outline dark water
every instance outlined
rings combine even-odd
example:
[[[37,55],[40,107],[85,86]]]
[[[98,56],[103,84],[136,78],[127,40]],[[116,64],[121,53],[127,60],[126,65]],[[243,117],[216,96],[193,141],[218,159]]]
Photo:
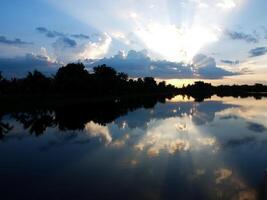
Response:
[[[265,170],[267,166],[267,99],[255,100],[251,98],[243,99],[226,98],[220,99],[216,97],[201,103],[182,100],[179,96],[165,103],[158,103],[152,108],[142,108],[120,115],[109,123],[100,123],[99,118],[107,119],[105,110],[99,114],[96,121],[92,116],[88,122],[82,112],[72,112],[72,118],[65,118],[63,113],[64,122],[57,119],[61,116],[52,110],[48,111],[23,113],[7,113],[2,116],[1,129],[3,133],[0,143],[0,199],[6,200],[11,199],[186,199],[230,199],[245,200],[264,199],[265,187]]]

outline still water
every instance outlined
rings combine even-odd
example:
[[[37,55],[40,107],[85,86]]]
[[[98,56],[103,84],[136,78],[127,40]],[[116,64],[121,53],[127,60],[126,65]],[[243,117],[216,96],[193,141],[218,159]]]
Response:
[[[1,124],[2,137],[0,141],[0,199],[6,200],[11,199],[186,199],[222,199],[245,200],[264,199],[266,184],[265,171],[267,167],[267,99],[256,100],[252,98],[239,99],[235,98],[222,98],[214,97],[199,103],[178,96],[165,102],[159,102],[153,106],[148,106],[121,113],[110,118],[104,109],[97,117],[92,116],[87,118],[84,112],[90,113],[90,110],[71,112],[72,117],[66,117],[67,109],[62,115],[64,120],[60,122],[60,114],[52,110],[14,113],[6,113],[2,115]],[[110,119],[107,123],[98,119]]]

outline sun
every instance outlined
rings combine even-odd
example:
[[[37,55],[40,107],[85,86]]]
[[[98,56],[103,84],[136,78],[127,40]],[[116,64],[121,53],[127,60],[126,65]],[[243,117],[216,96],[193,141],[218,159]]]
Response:
[[[139,26],[135,33],[142,40],[146,47],[155,52],[159,54],[166,59],[172,61],[177,61],[190,62],[195,54],[204,46],[210,42],[214,42],[218,40],[218,36],[220,32],[220,29],[216,27],[203,27],[199,26],[185,27],[178,27],[174,25],[165,25],[157,23],[151,23],[146,26],[140,27]]]

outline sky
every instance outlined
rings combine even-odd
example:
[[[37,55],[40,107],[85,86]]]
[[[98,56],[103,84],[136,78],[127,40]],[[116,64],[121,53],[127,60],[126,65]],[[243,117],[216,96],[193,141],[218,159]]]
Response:
[[[106,64],[120,71],[128,73],[130,77],[151,76],[164,80],[177,85],[202,79],[217,84],[267,83],[267,13],[267,0],[111,0],[66,0],[62,1],[54,0],[1,0],[0,5],[1,16],[0,21],[0,69],[7,77],[21,76],[32,70],[36,69],[48,74],[56,73],[57,68],[70,62],[83,62],[89,70],[93,67],[100,64]]]

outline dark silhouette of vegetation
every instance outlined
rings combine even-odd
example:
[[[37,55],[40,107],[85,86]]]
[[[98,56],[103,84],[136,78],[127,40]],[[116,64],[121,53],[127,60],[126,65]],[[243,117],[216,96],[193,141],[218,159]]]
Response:
[[[105,65],[94,67],[92,72],[89,72],[82,63],[71,63],[61,67],[53,77],[47,77],[38,71],[29,72],[25,78],[18,79],[14,78],[10,80],[5,79],[0,72],[0,97],[23,97],[27,96],[32,97],[40,96],[47,99],[52,100],[58,97],[64,97],[64,102],[66,99],[65,97],[79,98],[81,97],[102,99],[126,96],[160,94],[179,94],[191,96],[197,101],[202,101],[206,98],[210,98],[213,94],[221,97],[225,96],[242,97],[252,96],[258,99],[266,95],[267,87],[261,84],[249,85],[228,85],[212,86],[211,84],[200,81],[182,88],[177,88],[172,85],[166,85],[165,80],[157,83],[153,77],[147,77],[135,79],[130,79],[127,74],[121,72],[119,73],[114,69]]]
[[[178,92],[180,94],[189,96],[193,97],[196,101],[202,101],[207,98],[209,98],[214,95],[216,95],[220,97],[224,97],[228,96],[244,98],[249,97],[253,97],[256,99],[260,99],[267,96],[267,86],[263,85],[264,84],[246,85],[233,85],[231,86],[227,85],[213,86],[209,83],[205,83],[201,81],[196,81],[193,85],[189,85],[185,87],[179,89]]]
[[[0,92],[2,95],[40,95],[44,96],[59,95],[66,95],[76,97],[76,96],[97,97],[104,97],[111,96],[115,97],[124,95],[162,93],[168,94],[173,93],[177,90],[173,85],[167,85],[163,82],[158,83],[151,77],[146,77],[142,79],[135,80],[133,79],[129,79],[127,74],[123,73],[119,73],[114,69],[105,65],[98,66],[94,68],[92,73],[89,72],[82,63],[72,63],[60,68],[57,72],[54,77],[47,77],[38,71],[30,72],[28,74],[25,78],[18,79],[14,78],[10,80],[5,79],[0,73]]]
[[[41,135],[47,128],[48,127],[54,127],[55,125],[55,121],[53,116],[53,112],[48,110],[41,110],[37,109],[37,110],[25,112],[14,113],[13,116],[15,119],[23,125],[23,128],[28,130],[30,134]]]

